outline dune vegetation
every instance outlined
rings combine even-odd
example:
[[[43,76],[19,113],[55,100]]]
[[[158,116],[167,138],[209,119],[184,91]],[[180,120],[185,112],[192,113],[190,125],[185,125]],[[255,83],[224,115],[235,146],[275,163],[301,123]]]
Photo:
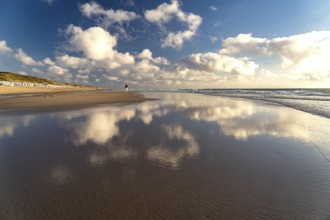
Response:
[[[45,83],[53,85],[62,85],[62,83],[57,82],[46,79],[41,78],[33,76],[26,75],[22,75],[10,72],[0,72],[0,81],[20,82],[38,83]]]

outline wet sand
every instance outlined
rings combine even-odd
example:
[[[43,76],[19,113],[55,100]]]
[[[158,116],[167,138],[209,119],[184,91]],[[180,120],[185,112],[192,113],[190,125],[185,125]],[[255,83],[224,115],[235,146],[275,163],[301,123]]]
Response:
[[[0,96],[0,109],[4,111],[13,110],[29,109],[42,111],[43,110],[74,109],[98,105],[118,103],[126,103],[143,101],[144,97],[138,93],[128,92],[116,92],[103,90],[87,89],[73,90],[75,89],[58,89],[36,88],[14,88],[10,91],[6,93],[5,89],[2,92],[2,96]]]
[[[294,109],[243,100],[192,94],[161,93],[147,96],[158,100],[124,105],[107,105],[84,109],[36,114],[28,114],[24,111],[17,115],[0,115],[0,219],[157,219],[330,219],[330,163],[329,120]]]

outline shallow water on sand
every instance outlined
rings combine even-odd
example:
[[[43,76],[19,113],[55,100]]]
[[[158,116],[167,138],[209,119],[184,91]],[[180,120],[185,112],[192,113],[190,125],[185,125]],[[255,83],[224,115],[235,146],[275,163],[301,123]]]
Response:
[[[330,219],[330,120],[293,109],[248,101],[194,94],[156,93],[148,93],[147,96],[162,99],[129,105],[116,105],[70,111],[14,115],[0,115],[0,219]]]

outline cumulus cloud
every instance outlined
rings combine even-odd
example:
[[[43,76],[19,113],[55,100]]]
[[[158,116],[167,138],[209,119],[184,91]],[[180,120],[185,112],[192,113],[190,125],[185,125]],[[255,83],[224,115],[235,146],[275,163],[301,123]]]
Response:
[[[112,35],[101,27],[91,27],[86,30],[82,30],[82,28],[73,25],[69,25],[65,32],[69,37],[69,42],[73,50],[83,52],[86,57],[93,60],[102,60],[106,58],[110,58],[114,57],[115,53],[113,48],[117,45],[117,41],[116,37]]]
[[[202,22],[202,18],[198,15],[191,13],[187,13],[182,11],[179,4],[178,0],[172,0],[171,4],[164,3],[160,5],[155,9],[145,11],[144,15],[147,21],[157,24],[158,26],[163,27],[167,23],[169,23],[172,19],[177,18],[179,21],[188,26],[188,29],[184,31],[173,32],[169,32],[167,37],[163,41],[161,46],[164,48],[169,47],[180,49],[185,41],[190,40],[197,34],[198,29]]]
[[[23,63],[24,64],[30,66],[41,66],[45,65],[43,63],[39,61],[35,61],[33,58],[28,55],[20,48],[21,49],[18,49],[16,54],[14,55],[16,59]]]
[[[45,73],[41,70],[36,68],[32,68],[31,72],[32,70],[32,73],[40,74],[38,75],[42,75]],[[24,75],[29,75],[25,73]]]
[[[219,53],[226,54],[251,53],[249,55],[262,55],[270,57],[279,57],[281,60],[281,68],[282,68],[293,73],[300,74],[304,77],[311,77],[315,79],[324,79],[324,76],[328,75],[330,71],[330,64],[329,60],[330,54],[330,31],[321,31],[317,32],[311,32],[303,34],[269,39],[265,38],[257,38],[252,36],[252,34],[241,34],[235,37],[226,38],[223,42],[223,46]]]
[[[92,2],[86,3],[80,6],[80,11],[81,9],[82,14],[88,18],[96,19],[96,20],[101,22],[102,25],[106,28],[116,23],[119,24],[127,23],[138,18],[139,17],[135,12],[131,12],[122,10],[118,10],[106,9],[104,8],[96,2]],[[132,1],[127,1],[128,3],[132,3]],[[133,4],[134,6],[134,1]]]
[[[140,66],[141,65],[136,65],[136,57],[128,52],[120,52],[115,49],[117,45],[117,37],[112,35],[110,32],[100,27],[91,27],[85,30],[80,27],[70,24],[64,32],[68,40],[64,44],[62,54],[57,56],[55,60],[56,65],[64,69],[70,69],[77,72],[73,75],[77,81],[85,80],[82,82],[87,83],[87,74],[97,77],[88,79],[96,82],[100,81],[100,77],[106,81],[110,81],[111,86],[119,84],[113,80],[116,79],[115,81],[126,81],[131,80],[136,83],[138,77],[136,73]],[[167,62],[162,58],[152,58],[152,62]],[[76,55],[72,57],[71,52]],[[53,67],[53,72],[57,69]],[[143,77],[139,75],[140,79]]]
[[[48,72],[52,74],[59,75],[63,75],[69,73],[68,69],[66,69],[55,65],[53,66],[48,67]]]
[[[230,37],[223,40],[222,44],[222,48],[220,49],[220,53],[225,54],[235,54],[242,51],[247,51],[264,54],[267,54],[267,47],[268,43],[266,38],[256,38],[252,37],[252,34],[240,34],[235,37]]]
[[[88,60],[84,58],[71,56],[67,54],[63,54],[65,55],[57,56],[56,58],[56,62],[59,66],[67,68],[77,69],[81,68],[82,69],[87,67],[94,62]],[[52,65],[51,63],[50,65]]]
[[[221,47],[217,53],[210,52],[190,54],[178,61],[171,62],[164,57],[156,57],[148,47],[138,53],[122,52],[118,51],[118,38],[111,31],[101,27],[90,27],[86,29],[71,24],[63,31],[66,41],[62,48],[52,59],[48,57],[40,62],[29,56],[20,48],[10,55],[24,64],[24,70],[41,75],[49,74],[59,80],[69,79],[77,83],[82,82],[86,83],[95,82],[112,87],[121,86],[124,82],[134,86],[143,88],[150,87],[210,87],[223,86],[233,87],[261,86],[260,82],[267,86],[279,85],[270,83],[280,80],[284,82],[289,81],[327,82],[330,77],[330,63],[328,59],[330,55],[330,31],[313,32],[285,37],[271,38],[263,38],[255,37],[251,34],[242,34],[224,39]],[[191,39],[195,36],[203,18],[191,13],[183,12],[178,0],[172,0],[171,3],[164,3],[152,10],[145,11],[144,15],[147,20],[166,30],[165,26],[174,20],[180,21],[189,28],[185,31],[169,32],[162,42],[162,46],[180,48],[186,40]],[[99,16],[103,19],[110,10],[106,10],[95,2],[83,4],[80,8],[85,16],[93,18]],[[118,24],[129,22],[137,18],[121,16],[110,22]],[[0,53],[6,53],[14,51],[7,46],[6,41],[0,41]],[[209,35],[211,42],[217,42],[217,38]],[[118,11],[113,11],[110,13],[118,13]],[[253,82],[248,80],[253,78]]]
[[[201,53],[197,54],[192,54],[184,60],[188,67],[214,73],[228,73],[233,75],[242,76],[248,76],[256,74],[256,70],[259,66],[253,61],[246,57],[240,58],[236,58],[216,53]]]
[[[145,59],[157,64],[169,65],[170,63],[166,58],[162,57],[158,57],[154,58],[151,51],[148,49],[144,49],[141,53],[136,56],[141,59]]]
[[[7,42],[5,41],[0,41],[0,53],[11,53],[12,51],[12,49],[7,46]]]
[[[138,73],[140,73],[145,74],[140,76],[144,76],[145,79],[147,77],[150,78],[155,76],[151,73],[155,73],[155,72],[160,70],[161,69],[157,66],[153,64],[151,64],[149,60],[143,60],[137,63],[135,68],[133,69]]]
[[[169,22],[175,16],[179,14],[182,16],[183,12],[180,10],[180,6],[178,1],[177,0],[173,0],[171,4],[164,3],[160,5],[155,9],[145,11],[145,18],[150,22],[158,24],[160,26],[164,25],[164,24]]]
[[[87,59],[94,61],[103,61],[106,65],[107,68],[114,69],[127,65],[134,64],[135,60],[131,54],[127,53],[121,53],[114,49],[117,44],[117,38],[109,33],[109,32],[100,27],[91,27],[85,30],[79,27],[73,25],[69,25],[65,32],[69,38],[68,40],[69,46],[73,51],[78,52],[82,52]],[[75,63],[76,65],[85,63],[84,59],[65,56],[59,59],[62,61],[70,62],[71,64]]]
[[[55,65],[55,64],[51,59],[47,57],[48,58],[43,59],[43,63],[47,65]]]

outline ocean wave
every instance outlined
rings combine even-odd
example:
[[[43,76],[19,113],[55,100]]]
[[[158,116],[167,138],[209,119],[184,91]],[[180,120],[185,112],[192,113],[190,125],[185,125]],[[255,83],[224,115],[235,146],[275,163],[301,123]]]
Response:
[[[274,103],[299,110],[330,119],[330,89],[186,89],[184,90],[179,90],[179,92],[200,93],[208,95],[244,98]]]

